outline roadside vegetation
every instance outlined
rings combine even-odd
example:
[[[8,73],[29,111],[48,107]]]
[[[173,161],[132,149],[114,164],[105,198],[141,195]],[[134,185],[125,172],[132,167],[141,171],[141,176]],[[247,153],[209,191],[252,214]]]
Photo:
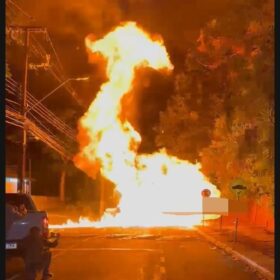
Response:
[[[201,162],[204,174],[221,190],[223,195],[231,198],[230,184],[235,180],[242,180],[248,189],[247,196],[253,198],[257,198],[261,195],[266,194],[270,196],[272,206],[274,202],[274,58],[274,51],[273,0],[259,1],[237,1],[234,9],[225,13],[223,18],[210,20],[206,26],[201,29],[196,44],[186,50],[185,63],[184,69],[175,75],[175,92],[170,99],[165,110],[160,113],[160,120],[157,129],[156,143],[157,147],[165,147],[169,153],[193,162],[197,161]]]

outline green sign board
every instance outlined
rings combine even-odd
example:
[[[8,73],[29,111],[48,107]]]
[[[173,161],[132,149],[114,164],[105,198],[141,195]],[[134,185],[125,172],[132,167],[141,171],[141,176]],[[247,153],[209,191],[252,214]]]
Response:
[[[247,189],[245,182],[241,179],[236,179],[231,183],[230,187],[233,192],[234,192],[237,197],[238,200],[239,198],[242,194],[244,194]]]

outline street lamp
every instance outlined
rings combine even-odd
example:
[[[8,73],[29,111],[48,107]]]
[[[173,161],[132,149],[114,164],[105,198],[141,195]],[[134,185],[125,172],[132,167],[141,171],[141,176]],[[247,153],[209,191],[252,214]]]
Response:
[[[75,81],[85,81],[89,80],[89,77],[80,77],[76,78],[69,78],[63,82],[58,86],[46,95],[41,99],[37,101],[34,105],[27,110],[26,109],[26,113],[27,113],[32,110],[38,105],[41,103],[47,98],[68,82],[72,80]]]

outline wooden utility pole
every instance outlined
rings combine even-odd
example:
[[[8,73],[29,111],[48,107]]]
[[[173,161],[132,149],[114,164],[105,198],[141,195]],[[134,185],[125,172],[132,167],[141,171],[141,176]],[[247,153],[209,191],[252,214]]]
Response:
[[[25,192],[26,164],[27,137],[27,132],[28,128],[26,126],[27,104],[27,93],[28,75],[28,71],[29,51],[30,37],[30,33],[46,33],[46,28],[31,26],[8,26],[6,31],[23,31],[25,35],[24,44],[25,51],[24,60],[24,70],[22,84],[21,107],[21,113],[23,120],[23,127],[20,132],[21,144],[19,165],[18,172],[18,192]]]
[[[26,166],[26,160],[27,138],[26,116],[27,104],[27,91],[28,71],[29,41],[29,37],[30,35],[28,29],[27,29],[25,33],[25,40],[24,44],[25,48],[25,61],[23,78],[22,85],[21,106],[21,112],[23,119],[23,127],[20,131],[21,145],[20,157],[21,155],[20,161],[19,172],[18,191],[20,192],[24,192],[25,190]]]
[[[105,200],[104,202],[105,194],[105,181],[101,174],[101,171],[99,174],[100,190],[100,196],[99,213],[101,218],[103,214],[105,209]]]
[[[28,188],[28,192],[31,196],[31,191],[32,185],[31,180],[32,182],[32,174],[31,167],[32,169],[31,164],[31,158],[29,158],[29,181]]]
[[[60,192],[59,190],[60,200],[61,202],[65,202],[65,183],[66,173],[67,163],[65,159],[64,160],[64,161],[61,173],[60,182]]]

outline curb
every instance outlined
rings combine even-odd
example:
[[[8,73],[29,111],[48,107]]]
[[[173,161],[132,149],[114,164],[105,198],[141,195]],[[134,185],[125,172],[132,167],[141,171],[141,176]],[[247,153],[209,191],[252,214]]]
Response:
[[[257,263],[238,252],[234,250],[230,247],[226,245],[226,244],[219,241],[207,234],[201,230],[200,229],[196,229],[198,233],[204,237],[204,238],[213,243],[218,247],[222,249],[228,253],[239,259],[244,262],[248,265],[253,268],[261,274],[261,275],[270,280],[274,280],[276,278],[275,277],[273,273]]]

